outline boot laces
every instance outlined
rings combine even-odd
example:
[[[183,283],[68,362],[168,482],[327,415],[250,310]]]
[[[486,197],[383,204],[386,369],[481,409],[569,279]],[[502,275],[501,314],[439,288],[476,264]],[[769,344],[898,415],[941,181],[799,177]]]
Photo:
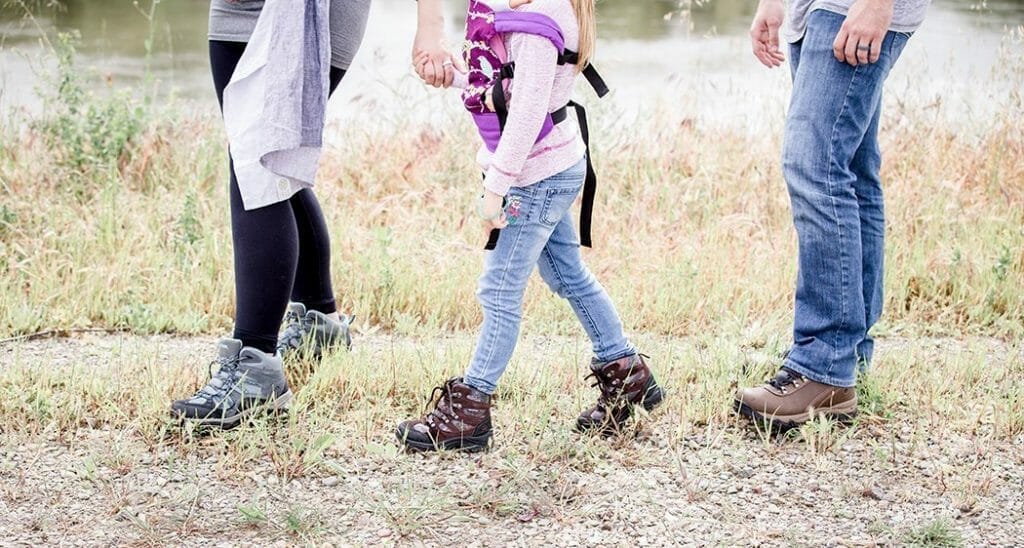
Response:
[[[602,370],[592,371],[592,372],[584,378],[585,381],[589,379],[595,379],[591,386],[599,389],[600,393],[598,400],[598,405],[602,407],[611,407],[620,399],[623,388],[621,380],[603,374]]]
[[[224,400],[227,394],[237,386],[239,368],[241,359],[240,355],[227,358],[219,357],[208,364],[208,374],[210,378],[207,384],[196,392],[193,398],[200,398],[218,405]],[[219,366],[216,372],[212,371],[214,365]]]
[[[768,384],[778,389],[785,395],[790,387],[797,388],[805,381],[805,378],[801,375],[796,374],[786,369],[781,369],[776,375],[776,376],[768,381]]]
[[[279,350],[297,348],[301,346],[303,337],[305,334],[301,319],[294,311],[288,310],[285,317],[286,329],[280,334],[278,348]]]
[[[593,378],[595,382],[590,385],[599,389],[600,393],[598,400],[598,406],[602,408],[610,408],[620,404],[626,387],[625,383],[625,379],[619,379],[603,373],[603,369],[593,370],[583,379],[586,380]],[[638,366],[631,367],[626,377],[627,379],[631,376]],[[639,356],[646,359],[651,357],[641,353]]]
[[[455,397],[452,391],[452,387],[457,380],[453,378],[448,380],[442,385],[435,386],[425,407],[425,411],[433,405],[435,407],[427,413],[424,420],[430,427],[435,427],[438,422],[448,423],[458,418],[455,410],[462,407],[460,404],[453,402]]]

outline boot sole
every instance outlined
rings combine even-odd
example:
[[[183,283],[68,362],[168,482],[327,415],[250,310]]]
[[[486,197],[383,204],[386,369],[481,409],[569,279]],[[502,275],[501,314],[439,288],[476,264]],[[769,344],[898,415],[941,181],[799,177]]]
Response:
[[[439,444],[431,442],[422,442],[405,437],[401,429],[396,429],[396,436],[400,442],[409,450],[415,452],[453,451],[472,452],[479,452],[487,449],[492,435],[490,432],[479,436],[469,436],[461,438],[455,438],[443,441]]]
[[[808,412],[791,415],[772,415],[759,412],[739,400],[734,400],[734,408],[737,413],[754,421],[768,425],[773,432],[780,432],[799,427],[816,417],[824,417],[830,420],[845,424],[851,423],[857,415],[857,401],[853,400],[829,407],[814,409]]]
[[[233,415],[225,417],[205,417],[195,418],[176,415],[174,416],[182,421],[205,427],[216,427],[225,430],[233,429],[245,421],[261,414],[275,414],[286,413],[290,407],[293,396],[290,390],[276,398],[240,411]]]
[[[619,431],[632,416],[632,412],[619,426],[609,422],[601,424],[594,424],[577,420],[576,426],[576,430],[581,433],[601,432],[607,434],[611,434]],[[648,389],[644,398],[639,405],[643,407],[645,411],[650,412],[663,402],[665,395],[664,390],[656,384]]]

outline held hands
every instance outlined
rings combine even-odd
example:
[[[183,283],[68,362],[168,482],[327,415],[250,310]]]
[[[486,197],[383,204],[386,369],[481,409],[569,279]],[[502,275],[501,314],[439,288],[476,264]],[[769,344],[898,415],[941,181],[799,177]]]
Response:
[[[762,64],[769,68],[779,67],[786,59],[780,48],[779,37],[779,30],[782,25],[785,11],[782,0],[761,0],[750,30],[750,34],[753,53]]]
[[[485,190],[477,205],[477,212],[481,219],[485,235],[489,235],[492,230],[505,228],[508,224],[503,208],[504,197],[488,190]]]
[[[418,24],[411,55],[416,73],[425,83],[434,87],[450,87],[455,79],[455,70],[466,72],[461,57],[450,52],[443,46],[443,20],[440,1],[419,1]],[[515,9],[532,2],[532,0],[494,0],[493,3],[499,5],[499,9]]]
[[[834,54],[837,60],[855,66],[877,62],[881,52],[881,47],[893,17],[893,0],[857,0],[852,6],[833,44]]]
[[[418,32],[414,41],[413,54],[414,67],[418,76],[427,84],[436,87],[450,87],[454,78],[454,65],[461,62],[456,56],[445,49],[439,38],[426,37]]]

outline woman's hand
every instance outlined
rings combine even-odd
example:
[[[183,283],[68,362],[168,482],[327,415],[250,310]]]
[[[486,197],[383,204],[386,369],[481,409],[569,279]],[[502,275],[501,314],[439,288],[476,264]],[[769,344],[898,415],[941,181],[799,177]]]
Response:
[[[504,197],[488,190],[485,190],[479,201],[478,208],[478,214],[481,218],[485,235],[489,236],[490,232],[495,229],[504,229],[508,224],[507,219],[503,209]]]

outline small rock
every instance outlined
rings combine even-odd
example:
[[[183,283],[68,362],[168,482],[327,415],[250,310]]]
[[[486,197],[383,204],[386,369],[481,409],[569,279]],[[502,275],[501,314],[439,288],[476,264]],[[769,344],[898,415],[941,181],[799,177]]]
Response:
[[[322,484],[326,487],[333,487],[337,486],[340,482],[340,478],[337,476],[331,476],[323,479]]]

